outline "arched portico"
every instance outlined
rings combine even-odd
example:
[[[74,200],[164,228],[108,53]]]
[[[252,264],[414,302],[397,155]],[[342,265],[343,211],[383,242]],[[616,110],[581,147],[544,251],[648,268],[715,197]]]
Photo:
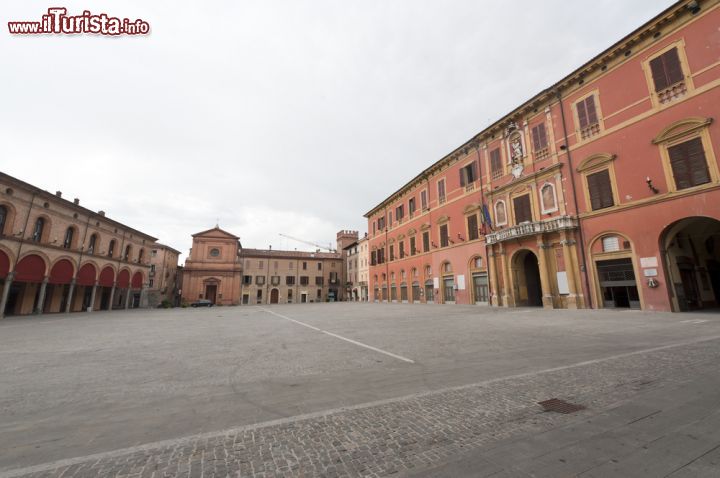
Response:
[[[512,283],[516,306],[522,306],[543,307],[543,289],[541,280],[540,267],[537,255],[532,251],[528,249],[520,249],[512,256],[511,265],[511,275]]]
[[[673,312],[715,309],[720,308],[720,221],[711,217],[695,216],[681,219],[667,226],[660,236],[660,247],[663,257],[663,265],[667,282],[667,289]]]

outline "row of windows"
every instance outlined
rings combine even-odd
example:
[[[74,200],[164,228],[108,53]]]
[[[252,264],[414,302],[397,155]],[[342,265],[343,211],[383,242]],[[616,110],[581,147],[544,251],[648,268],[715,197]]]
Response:
[[[687,91],[686,75],[678,44],[665,48],[647,62],[653,93],[653,97],[658,104],[666,104],[684,95]],[[593,92],[576,101],[573,106],[578,140],[583,141],[601,133],[600,111],[597,104],[597,93]],[[694,159],[689,151],[676,151],[670,153],[682,158],[673,161],[673,172],[676,173],[677,189],[695,186],[709,181],[709,176],[700,165],[705,161],[699,158],[699,152]],[[549,143],[545,122],[531,126],[531,141],[536,160],[545,159],[549,154]],[[506,173],[500,147],[496,147],[488,152],[491,179],[498,179]],[[467,187],[479,179],[476,160],[459,169],[461,187]],[[604,179],[599,177],[592,180],[594,190],[606,188],[593,197],[594,204],[593,209],[608,207],[610,200],[606,186],[598,183]],[[439,204],[445,203],[445,179],[441,178],[436,182]],[[397,221],[401,221],[403,216],[403,205],[395,208]],[[422,190],[423,210],[427,203],[427,192]],[[377,224],[379,229],[384,229],[384,218],[380,218]],[[392,210],[389,215],[389,222],[392,226]],[[410,210],[411,218],[414,209],[411,205]],[[373,223],[373,235],[377,231]],[[413,205],[416,198],[411,198]]]
[[[308,261],[302,261],[301,266],[302,270],[308,270]],[[265,261],[259,260],[257,263],[259,269],[264,269]],[[294,269],[295,261],[288,261],[288,269]],[[318,271],[322,270],[323,266],[323,262],[317,262],[316,265]],[[252,265],[249,259],[245,261],[245,266],[248,270]],[[279,261],[274,261],[274,269],[279,269]],[[334,262],[330,262],[331,268],[336,268],[336,263]]]
[[[110,240],[107,251],[99,251],[100,241],[98,233],[94,233],[89,236],[87,247],[84,249],[84,253],[90,255],[105,255],[110,258],[114,258],[116,254],[117,242],[115,239]],[[49,238],[49,230],[50,228],[46,219],[42,217],[38,217],[35,222],[29,240],[36,243],[50,243]],[[77,247],[77,227],[71,226],[67,228],[63,237],[62,248],[67,249],[73,249]],[[6,223],[8,219],[8,209],[4,206],[0,206],[0,231],[4,232]],[[127,244],[121,258],[126,261],[131,260],[132,246]],[[144,258],[144,249],[138,250],[137,261],[140,264]]]
[[[668,159],[667,165],[671,173],[673,183],[669,187],[679,191],[710,183],[712,179],[705,151],[701,137],[695,137],[666,147]],[[611,175],[611,170],[609,166],[601,169],[596,169],[585,174],[585,179],[590,209],[594,211],[615,206],[617,195],[614,191],[613,179]]]
[[[446,261],[442,263],[440,268],[443,275],[452,274],[453,272],[452,262]],[[482,269],[483,265],[483,261],[482,257],[477,256],[471,259],[471,269]],[[384,273],[373,276],[375,284],[377,284],[379,278],[383,283],[387,282],[387,275]],[[424,268],[425,277],[428,277],[432,276],[432,267],[427,264]],[[414,279],[419,277],[419,270],[413,267],[410,270],[411,277]],[[407,278],[406,270],[402,269],[400,270],[399,279],[404,282]],[[390,273],[390,281],[395,282],[398,278],[393,270]]]
[[[255,285],[265,285],[267,277],[259,275],[255,277]],[[253,282],[253,276],[249,275],[243,275],[243,285],[251,285]],[[285,285],[295,285],[296,277],[294,276],[285,276]],[[338,274],[335,272],[331,272],[329,278],[329,283],[334,284],[338,282]],[[310,281],[309,276],[299,276],[299,285],[308,285]],[[270,281],[271,285],[279,285],[281,281],[281,276],[271,276]],[[324,286],[324,277],[318,276],[314,278],[315,280],[315,285],[320,286]]]
[[[256,292],[256,299],[258,303],[262,300],[263,296],[263,290],[259,288]],[[288,302],[292,302],[293,298],[293,289],[287,289],[287,295],[286,295]],[[249,304],[249,294],[243,294],[242,299],[242,303],[245,305]],[[316,292],[316,298],[321,301],[322,298],[322,290],[318,289]]]

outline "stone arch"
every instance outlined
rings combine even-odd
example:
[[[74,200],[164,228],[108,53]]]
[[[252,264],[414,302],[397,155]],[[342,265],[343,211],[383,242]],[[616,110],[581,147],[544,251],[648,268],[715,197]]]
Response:
[[[115,269],[110,265],[105,265],[101,271],[98,277],[98,284],[103,287],[111,287],[115,281]]]
[[[136,271],[132,276],[131,285],[133,289],[138,289],[142,288],[143,282],[143,273],[140,271]]]
[[[124,268],[117,274],[117,287],[121,289],[127,289],[130,285],[130,271],[128,268]]]
[[[510,278],[512,283],[512,288],[515,304],[521,306],[530,306],[543,307],[543,299],[539,260],[537,252],[529,248],[523,247],[514,252],[510,260],[511,272]]]
[[[595,235],[588,241],[589,269],[589,274],[592,279],[592,287],[591,292],[598,308],[642,308],[643,299],[639,273],[633,241],[625,234],[616,230],[606,230]],[[616,241],[611,240],[616,237]]]
[[[77,275],[76,281],[77,285],[88,286],[94,286],[97,278],[97,268],[94,263],[90,262],[85,262],[79,269]]]
[[[673,311],[680,312],[720,307],[720,219],[703,215],[697,215],[679,219],[666,226],[658,237],[668,297]]]
[[[24,255],[15,266],[15,275],[14,280],[20,282],[41,282],[44,278],[46,274],[48,261],[44,256],[39,253],[30,252]]]
[[[49,284],[70,284],[75,273],[75,264],[71,259],[63,257],[54,262],[50,269],[48,280]]]

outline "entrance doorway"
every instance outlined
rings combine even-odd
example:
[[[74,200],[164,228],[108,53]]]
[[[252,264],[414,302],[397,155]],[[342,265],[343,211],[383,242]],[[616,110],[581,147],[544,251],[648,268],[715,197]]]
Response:
[[[597,261],[596,265],[603,301],[603,308],[620,308],[639,309],[641,308],[632,259],[628,258]]]
[[[425,297],[426,303],[434,303],[434,286],[433,281],[434,280],[430,279],[425,282]]]
[[[448,303],[453,304],[455,303],[454,276],[443,277],[443,303]]]
[[[660,246],[665,252],[663,259],[673,311],[688,311],[720,308],[720,221],[706,217],[689,217],[676,222],[667,228],[661,237]]]
[[[537,256],[531,251],[527,250],[523,250],[516,253],[513,260],[514,288],[516,304],[522,306],[540,307],[543,305],[542,300],[542,294],[541,281],[538,261]]]
[[[215,284],[207,284],[205,290],[205,299],[209,300],[211,303],[215,304],[216,300],[217,290],[217,285]]]
[[[486,273],[473,273],[472,277],[473,283],[473,292],[475,304],[487,304],[489,300],[489,296],[488,277]]]
[[[271,291],[270,296],[270,304],[277,304],[279,301],[279,290],[275,288],[274,287]]]
[[[301,293],[301,303],[307,303],[307,298],[308,294],[306,292],[302,292],[304,293]]]

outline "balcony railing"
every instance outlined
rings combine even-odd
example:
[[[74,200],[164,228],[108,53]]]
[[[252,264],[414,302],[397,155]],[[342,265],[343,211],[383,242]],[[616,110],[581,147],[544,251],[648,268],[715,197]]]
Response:
[[[600,133],[600,127],[599,123],[593,123],[581,129],[580,130],[581,139],[584,140],[596,135]]]
[[[670,86],[663,90],[657,92],[658,97],[661,104],[665,104],[685,95],[687,91],[686,85],[684,81],[681,81]]]
[[[547,220],[523,223],[512,227],[488,234],[485,237],[487,245],[527,236],[577,228],[578,224],[576,218],[568,216],[561,216]]]

